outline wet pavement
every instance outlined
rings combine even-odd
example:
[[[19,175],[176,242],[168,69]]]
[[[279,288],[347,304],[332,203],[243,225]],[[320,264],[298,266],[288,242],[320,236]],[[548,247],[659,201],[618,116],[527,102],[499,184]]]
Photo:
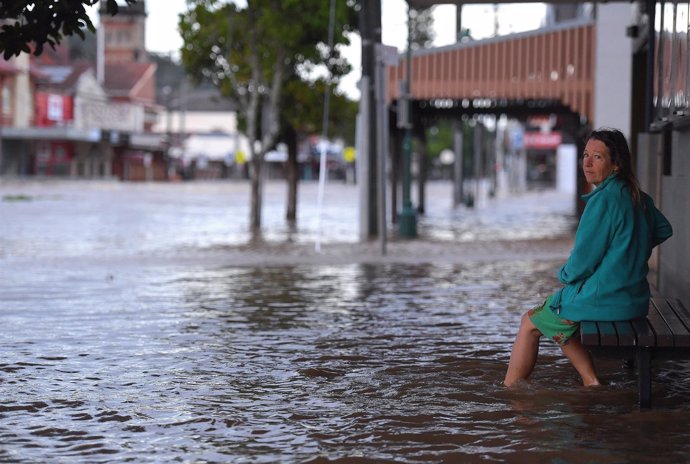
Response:
[[[328,184],[321,214],[321,233],[318,237],[316,183],[302,183],[299,193],[298,221],[294,227],[285,222],[285,183],[269,182],[265,192],[262,235],[258,240],[250,234],[248,226],[249,185],[244,183],[124,184],[116,182],[0,181],[0,213],[8,219],[0,225],[0,258],[7,262],[32,263],[37,258],[66,262],[96,260],[151,260],[155,262],[199,259],[238,265],[349,262],[445,261],[460,262],[469,259],[497,258],[504,253],[557,257],[567,256],[575,220],[573,216],[574,201],[570,196],[551,192],[532,193],[491,201],[480,209],[452,208],[449,183],[430,183],[427,193],[426,214],[418,218],[419,240],[398,240],[395,225],[389,225],[386,256],[381,256],[381,246],[377,240],[359,243],[357,187],[338,183]],[[320,253],[314,251],[317,240],[321,243]]]
[[[5,329],[0,335],[0,462],[685,462],[690,449],[688,364],[666,363],[656,373],[654,411],[637,412],[635,375],[612,362],[599,362],[600,375],[608,385],[596,390],[580,388],[576,374],[554,346],[542,342],[542,358],[530,387],[510,391],[500,386],[519,315],[556,287],[555,272],[569,252],[574,224],[573,199],[550,190],[490,200],[478,210],[452,209],[450,184],[431,183],[426,215],[419,219],[420,239],[404,241],[393,236],[383,257],[378,242],[358,243],[356,187],[330,183],[324,204],[322,250],[316,253],[316,184],[301,185],[298,227],[292,229],[283,223],[285,184],[274,182],[266,186],[263,240],[251,240],[247,227],[248,185],[242,183],[124,184],[112,182],[36,182],[0,181],[0,312]]]

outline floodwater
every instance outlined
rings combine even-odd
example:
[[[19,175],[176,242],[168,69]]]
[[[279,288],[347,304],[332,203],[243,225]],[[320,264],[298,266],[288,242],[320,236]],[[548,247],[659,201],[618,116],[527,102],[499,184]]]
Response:
[[[247,247],[258,253],[268,244],[281,243],[284,248],[310,244],[316,236],[315,184],[305,184],[300,191],[300,223],[295,229],[283,225],[283,184],[267,185],[263,242],[249,244],[246,184],[126,184],[102,182],[0,182],[0,417],[0,462],[403,462],[686,463],[690,454],[690,368],[681,362],[659,364],[654,375],[654,410],[639,412],[636,403],[636,375],[612,360],[597,363],[605,386],[595,389],[580,388],[576,374],[553,345],[543,341],[540,360],[530,385],[508,390],[501,385],[519,315],[558,285],[553,275],[562,261],[531,258],[529,253],[498,259],[434,262],[421,255],[417,262],[305,261],[296,253],[292,264],[236,260]],[[554,191],[490,201],[481,210],[451,209],[449,184],[431,184],[426,217],[420,218],[420,240],[451,248],[455,242],[524,241],[526,249],[573,232],[572,200]],[[357,252],[357,195],[355,186],[328,184],[321,225],[324,244],[348,243]]]

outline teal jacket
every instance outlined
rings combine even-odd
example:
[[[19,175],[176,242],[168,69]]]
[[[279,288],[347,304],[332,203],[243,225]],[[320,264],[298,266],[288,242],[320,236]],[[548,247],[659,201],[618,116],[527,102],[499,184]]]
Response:
[[[574,246],[570,256],[558,273],[559,280],[566,285],[552,297],[551,308],[563,318],[574,321],[612,321],[633,319],[647,314],[650,294],[647,278],[649,260],[653,247],[668,239],[672,234],[672,228],[668,221],[656,207],[649,196],[641,192],[645,208],[635,207],[628,189],[615,172],[591,192],[582,197],[586,204],[575,237]]]

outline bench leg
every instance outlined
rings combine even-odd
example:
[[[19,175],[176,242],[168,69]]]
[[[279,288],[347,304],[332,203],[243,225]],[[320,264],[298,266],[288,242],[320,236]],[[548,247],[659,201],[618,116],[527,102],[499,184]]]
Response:
[[[638,348],[637,353],[638,380],[639,396],[639,405],[640,409],[646,409],[651,408],[651,350],[648,348]]]

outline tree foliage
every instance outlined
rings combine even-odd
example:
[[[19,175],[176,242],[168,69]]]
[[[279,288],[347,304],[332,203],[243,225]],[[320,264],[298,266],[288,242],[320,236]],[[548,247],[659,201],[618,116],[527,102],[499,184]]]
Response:
[[[283,137],[288,149],[288,161],[286,165],[286,176],[288,184],[286,219],[293,224],[296,220],[297,204],[297,135],[310,135],[323,132],[323,123],[324,103],[326,92],[330,92],[328,118],[327,126],[328,130],[326,137],[331,138],[343,138],[347,144],[354,144],[355,134],[356,116],[358,109],[358,102],[349,99],[345,94],[335,90],[331,90],[326,79],[319,79],[314,82],[307,82],[295,78],[287,82],[281,113],[281,120],[283,124]]]
[[[324,97],[327,86],[325,79],[321,78],[309,83],[299,79],[294,79],[286,83],[286,88],[282,106],[282,116],[285,123],[291,125],[298,133],[309,134],[321,133],[324,107]],[[350,144],[354,144],[355,124],[358,107],[358,102],[351,100],[343,93],[335,89],[329,89],[332,93],[329,107],[328,138],[341,138]]]
[[[292,79],[309,80],[310,72],[320,65],[325,65],[332,81],[350,71],[350,66],[340,54],[337,47],[327,48],[330,2],[322,0],[247,0],[244,7],[215,0],[190,0],[188,12],[180,16],[179,28],[184,43],[181,54],[183,64],[194,80],[210,79],[224,95],[234,100],[250,143],[252,192],[250,226],[256,232],[261,226],[261,169],[265,152],[273,146],[280,131],[281,105],[287,83]],[[357,18],[354,0],[339,0],[337,4],[333,45],[349,43],[347,33],[354,30]]]
[[[18,1],[0,1],[0,19],[2,23],[0,30],[0,50],[6,60],[23,52],[40,55],[46,44],[54,48],[58,44],[67,36],[77,35],[84,39],[86,29],[95,33],[95,28],[88,15],[86,8],[95,5],[100,0],[22,0]],[[105,0],[107,12],[112,15],[118,13],[118,4],[116,0]],[[137,0],[125,0],[128,5],[134,4]]]
[[[412,20],[411,41],[413,50],[428,48],[431,46],[435,36],[434,28],[433,9],[431,8],[424,9],[412,9],[410,15]]]

